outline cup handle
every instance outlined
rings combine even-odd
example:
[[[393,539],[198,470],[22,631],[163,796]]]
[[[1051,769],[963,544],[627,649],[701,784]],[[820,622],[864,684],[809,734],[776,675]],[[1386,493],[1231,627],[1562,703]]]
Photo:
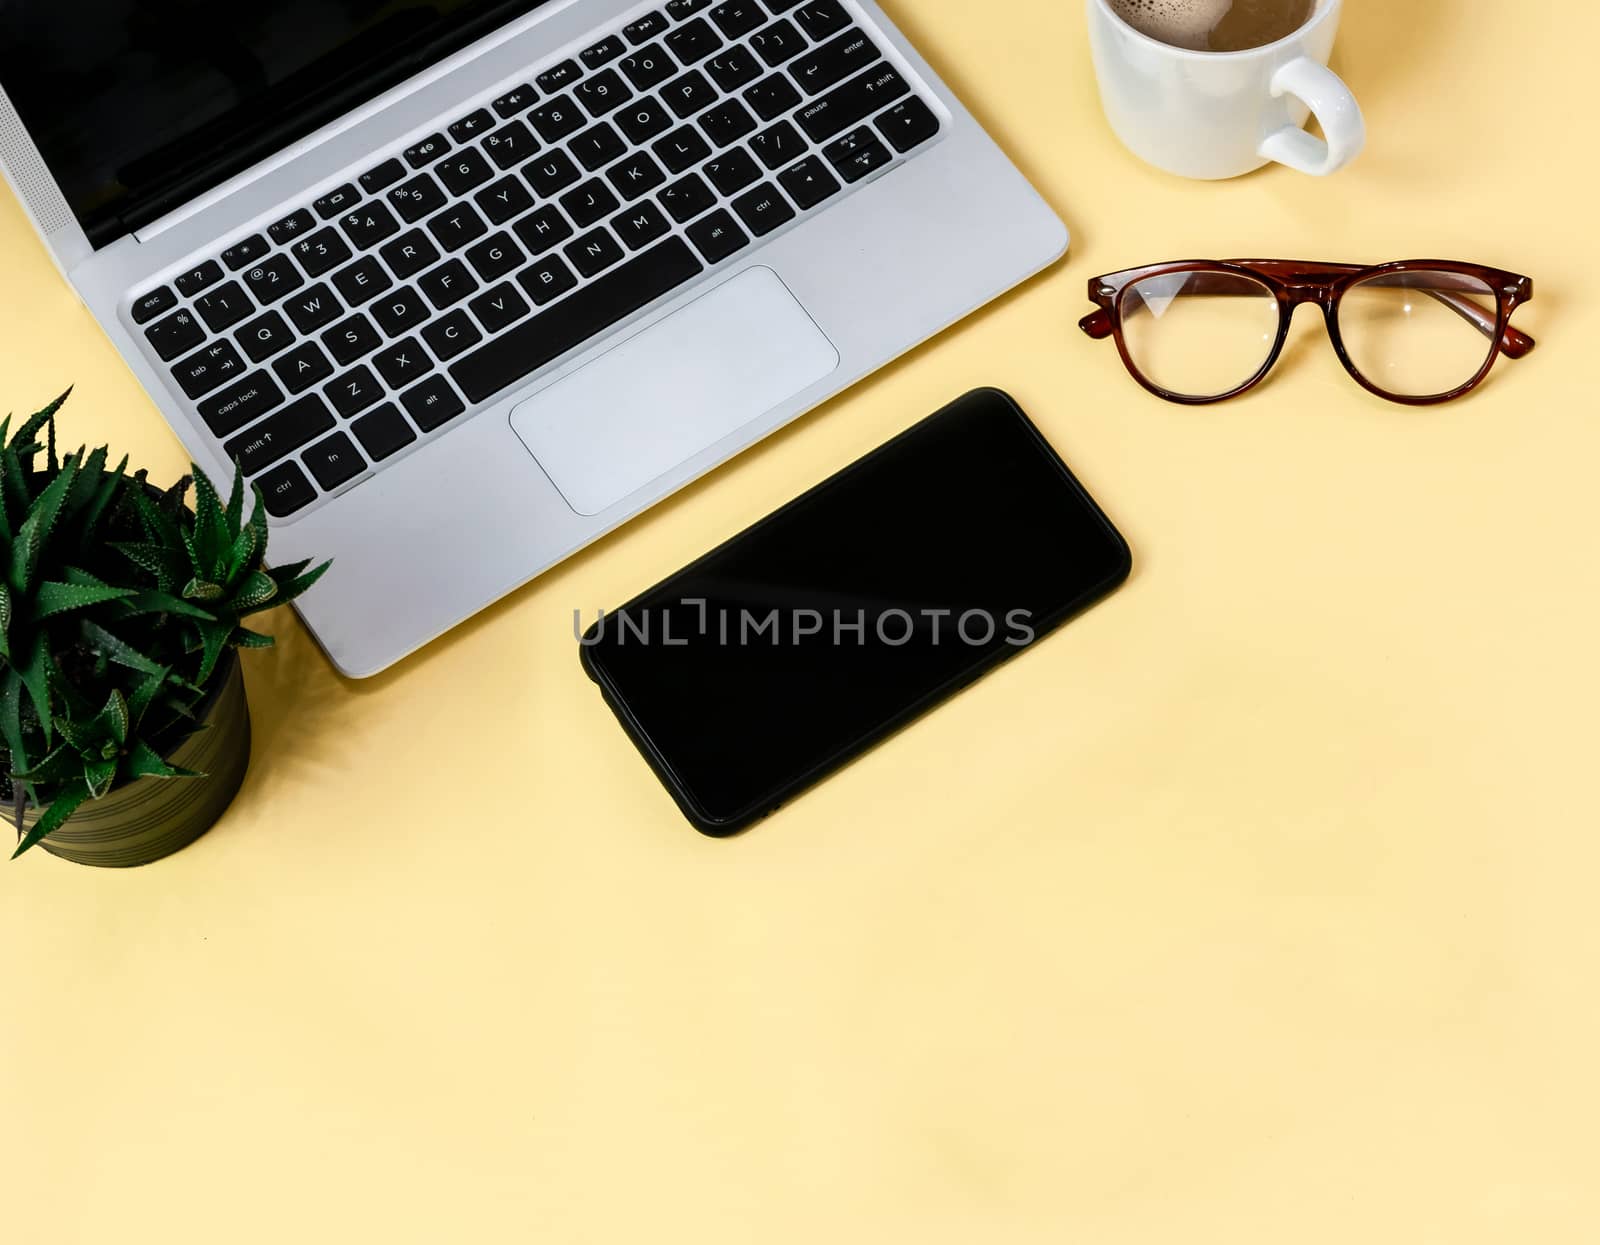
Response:
[[[1344,167],[1360,153],[1366,141],[1366,129],[1360,106],[1346,84],[1327,67],[1305,56],[1284,64],[1274,75],[1270,88],[1275,99],[1289,93],[1306,103],[1324,130],[1325,141],[1296,126],[1287,126],[1270,135],[1259,147],[1259,155],[1312,175],[1324,177]]]

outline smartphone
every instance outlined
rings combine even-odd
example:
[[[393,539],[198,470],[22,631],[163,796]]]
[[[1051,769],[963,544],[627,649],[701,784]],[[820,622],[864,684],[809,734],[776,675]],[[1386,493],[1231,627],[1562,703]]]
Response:
[[[694,827],[721,837],[744,830],[892,733],[1111,593],[1132,570],[1128,545],[1018,405],[1001,390],[968,393],[608,616],[600,614],[581,639],[582,663],[619,720]]]

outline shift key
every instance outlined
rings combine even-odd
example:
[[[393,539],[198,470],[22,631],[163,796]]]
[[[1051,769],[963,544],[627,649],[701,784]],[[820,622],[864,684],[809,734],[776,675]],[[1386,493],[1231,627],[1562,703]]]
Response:
[[[910,89],[902,76],[890,66],[876,66],[807,105],[796,115],[796,120],[814,142],[822,142],[855,125],[907,93]]]
[[[246,475],[252,476],[304,445],[313,438],[334,427],[336,421],[321,397],[315,394],[309,394],[287,407],[253,425],[249,430],[227,442],[224,448],[230,458],[237,459]]]

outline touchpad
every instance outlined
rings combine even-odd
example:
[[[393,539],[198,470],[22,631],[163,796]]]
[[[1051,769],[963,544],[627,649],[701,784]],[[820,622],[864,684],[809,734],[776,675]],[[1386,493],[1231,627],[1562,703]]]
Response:
[[[838,366],[839,354],[772,269],[756,266],[737,276],[519,404],[511,414],[511,425],[572,508],[581,515],[598,514],[830,374]]]

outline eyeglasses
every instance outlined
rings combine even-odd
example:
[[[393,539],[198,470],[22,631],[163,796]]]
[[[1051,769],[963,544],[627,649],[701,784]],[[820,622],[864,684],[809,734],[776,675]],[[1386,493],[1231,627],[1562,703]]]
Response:
[[[1162,399],[1184,404],[1206,404],[1239,396],[1262,381],[1281,356],[1295,309],[1304,302],[1321,306],[1335,351],[1352,378],[1375,395],[1401,404],[1428,405],[1459,398],[1484,381],[1501,353],[1518,360],[1534,349],[1535,340],[1508,324],[1514,309],[1533,298],[1530,278],[1486,267],[1438,260],[1396,262],[1373,267],[1300,261],[1182,261],[1132,269],[1090,280],[1088,297],[1101,308],[1079,323],[1092,339],[1114,338],[1125,365],[1139,383]]]

